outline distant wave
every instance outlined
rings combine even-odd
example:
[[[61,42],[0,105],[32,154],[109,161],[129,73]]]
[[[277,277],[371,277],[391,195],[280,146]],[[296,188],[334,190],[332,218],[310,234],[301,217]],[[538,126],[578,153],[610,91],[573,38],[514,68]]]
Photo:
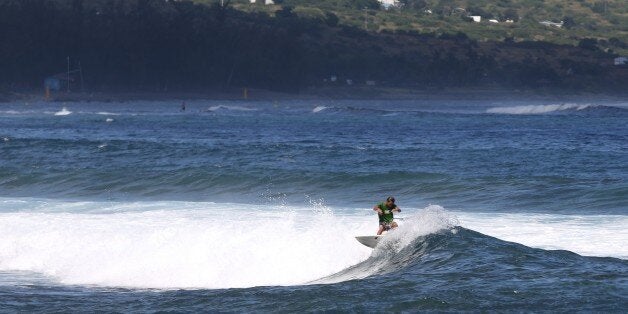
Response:
[[[387,109],[381,109],[367,108],[352,106],[340,107],[319,105],[312,109],[311,113],[323,113],[321,112],[330,113],[337,113],[360,114],[373,114],[387,116],[394,116],[400,113],[417,113],[423,111],[413,110],[407,110],[399,109],[401,110]]]
[[[5,111],[0,111],[0,114],[5,114],[14,115],[27,113],[28,112],[23,112],[15,110],[7,110]]]
[[[61,110],[53,114],[56,116],[64,116],[72,114],[72,111],[70,111],[65,107],[64,106]]]
[[[121,114],[108,112],[102,111],[101,112],[97,112],[96,114],[101,115],[112,115],[116,116]]]
[[[543,114],[559,112],[567,112],[572,111],[576,112],[580,111],[601,110],[605,111],[610,110],[615,111],[619,110],[622,111],[626,111],[626,109],[616,107],[588,104],[571,104],[567,103],[567,104],[534,105],[532,105],[505,107],[496,107],[490,108],[485,112],[496,114],[526,115]]]
[[[219,105],[214,106],[210,106],[206,111],[212,112],[221,111],[257,111],[257,109],[240,106]]]
[[[312,111],[313,113],[317,113],[322,111],[328,108],[327,106],[319,106],[315,107]]]

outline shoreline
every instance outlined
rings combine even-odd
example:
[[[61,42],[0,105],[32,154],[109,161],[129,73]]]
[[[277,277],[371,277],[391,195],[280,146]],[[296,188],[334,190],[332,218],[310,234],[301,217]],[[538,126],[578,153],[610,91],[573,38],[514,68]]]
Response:
[[[514,100],[518,99],[541,100],[550,100],[559,98],[564,101],[584,101],[588,99],[597,100],[603,99],[610,100],[622,100],[628,98],[628,92],[611,91],[594,93],[569,90],[543,89],[526,90],[498,88],[461,88],[419,89],[388,87],[315,87],[292,93],[271,91],[260,89],[246,89],[246,96],[243,88],[220,91],[213,90],[201,91],[153,92],[149,91],[121,92],[117,91],[107,92],[63,92],[53,93],[47,101],[43,92],[33,91],[0,93],[0,103],[8,103],[24,101],[29,102],[117,102],[140,101],[172,101],[213,100],[236,101],[322,100],[469,100],[473,101],[486,100]]]

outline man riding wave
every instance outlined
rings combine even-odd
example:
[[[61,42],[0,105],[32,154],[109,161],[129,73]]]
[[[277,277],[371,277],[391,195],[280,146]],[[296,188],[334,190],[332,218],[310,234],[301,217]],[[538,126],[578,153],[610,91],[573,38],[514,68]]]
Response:
[[[401,210],[395,203],[395,197],[390,196],[385,201],[374,206],[373,210],[377,212],[379,217],[379,227],[377,235],[381,235],[385,231],[398,227],[397,223],[394,220],[393,212],[400,212]]]

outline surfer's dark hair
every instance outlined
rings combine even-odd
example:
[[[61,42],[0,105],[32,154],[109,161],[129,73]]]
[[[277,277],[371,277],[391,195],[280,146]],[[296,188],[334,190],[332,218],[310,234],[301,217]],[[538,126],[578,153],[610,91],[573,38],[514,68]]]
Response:
[[[389,202],[395,203],[395,198],[393,196],[389,196],[387,199],[388,203]]]

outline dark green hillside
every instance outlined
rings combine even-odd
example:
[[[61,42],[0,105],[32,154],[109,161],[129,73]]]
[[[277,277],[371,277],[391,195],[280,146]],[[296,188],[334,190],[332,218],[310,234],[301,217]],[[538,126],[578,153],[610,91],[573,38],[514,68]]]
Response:
[[[424,7],[409,3],[406,7],[383,10],[373,1],[323,0],[316,8],[305,1],[285,0],[280,4],[267,6],[240,1],[203,1],[120,0],[0,0],[0,90],[41,90],[44,78],[66,70],[69,56],[71,69],[80,66],[83,70],[86,91],[157,91],[161,92],[224,90],[246,87],[295,92],[315,87],[347,87],[351,88],[396,87],[420,89],[496,87],[514,89],[563,89],[583,91],[623,91],[628,84],[627,67],[613,66],[613,59],[626,43],[620,38],[623,33],[613,31],[605,34],[608,39],[558,36],[579,27],[556,29],[521,19],[511,26],[474,23],[454,14],[424,14]],[[560,40],[536,40],[528,35],[525,23],[557,35]],[[404,27],[403,18],[419,17]],[[477,1],[478,10],[490,10],[480,4],[489,2]],[[78,90],[77,79],[73,79],[71,89]],[[617,3],[609,1],[608,8],[615,8]],[[522,28],[522,35],[515,34],[518,27]]]
[[[447,0],[400,0],[398,6],[384,10],[376,0],[323,0],[319,1],[297,0],[276,1],[282,5],[267,6],[252,4],[247,0],[232,1],[236,8],[247,11],[258,10],[272,12],[284,6],[291,6],[299,16],[311,18],[323,18],[331,13],[339,17],[340,23],[364,28],[366,15],[367,28],[371,31],[414,31],[440,34],[463,32],[471,38],[482,41],[512,39],[516,41],[545,41],[553,43],[576,45],[582,38],[594,38],[599,40],[602,46],[623,54],[628,54],[628,2],[621,0],[584,0],[572,1],[550,0],[465,0],[461,1]],[[562,28],[544,26],[539,22],[546,21],[563,22]],[[467,15],[478,15],[483,17],[481,23],[475,23],[468,19]],[[491,23],[488,19],[495,19],[500,23]],[[368,13],[363,9],[368,7]]]

